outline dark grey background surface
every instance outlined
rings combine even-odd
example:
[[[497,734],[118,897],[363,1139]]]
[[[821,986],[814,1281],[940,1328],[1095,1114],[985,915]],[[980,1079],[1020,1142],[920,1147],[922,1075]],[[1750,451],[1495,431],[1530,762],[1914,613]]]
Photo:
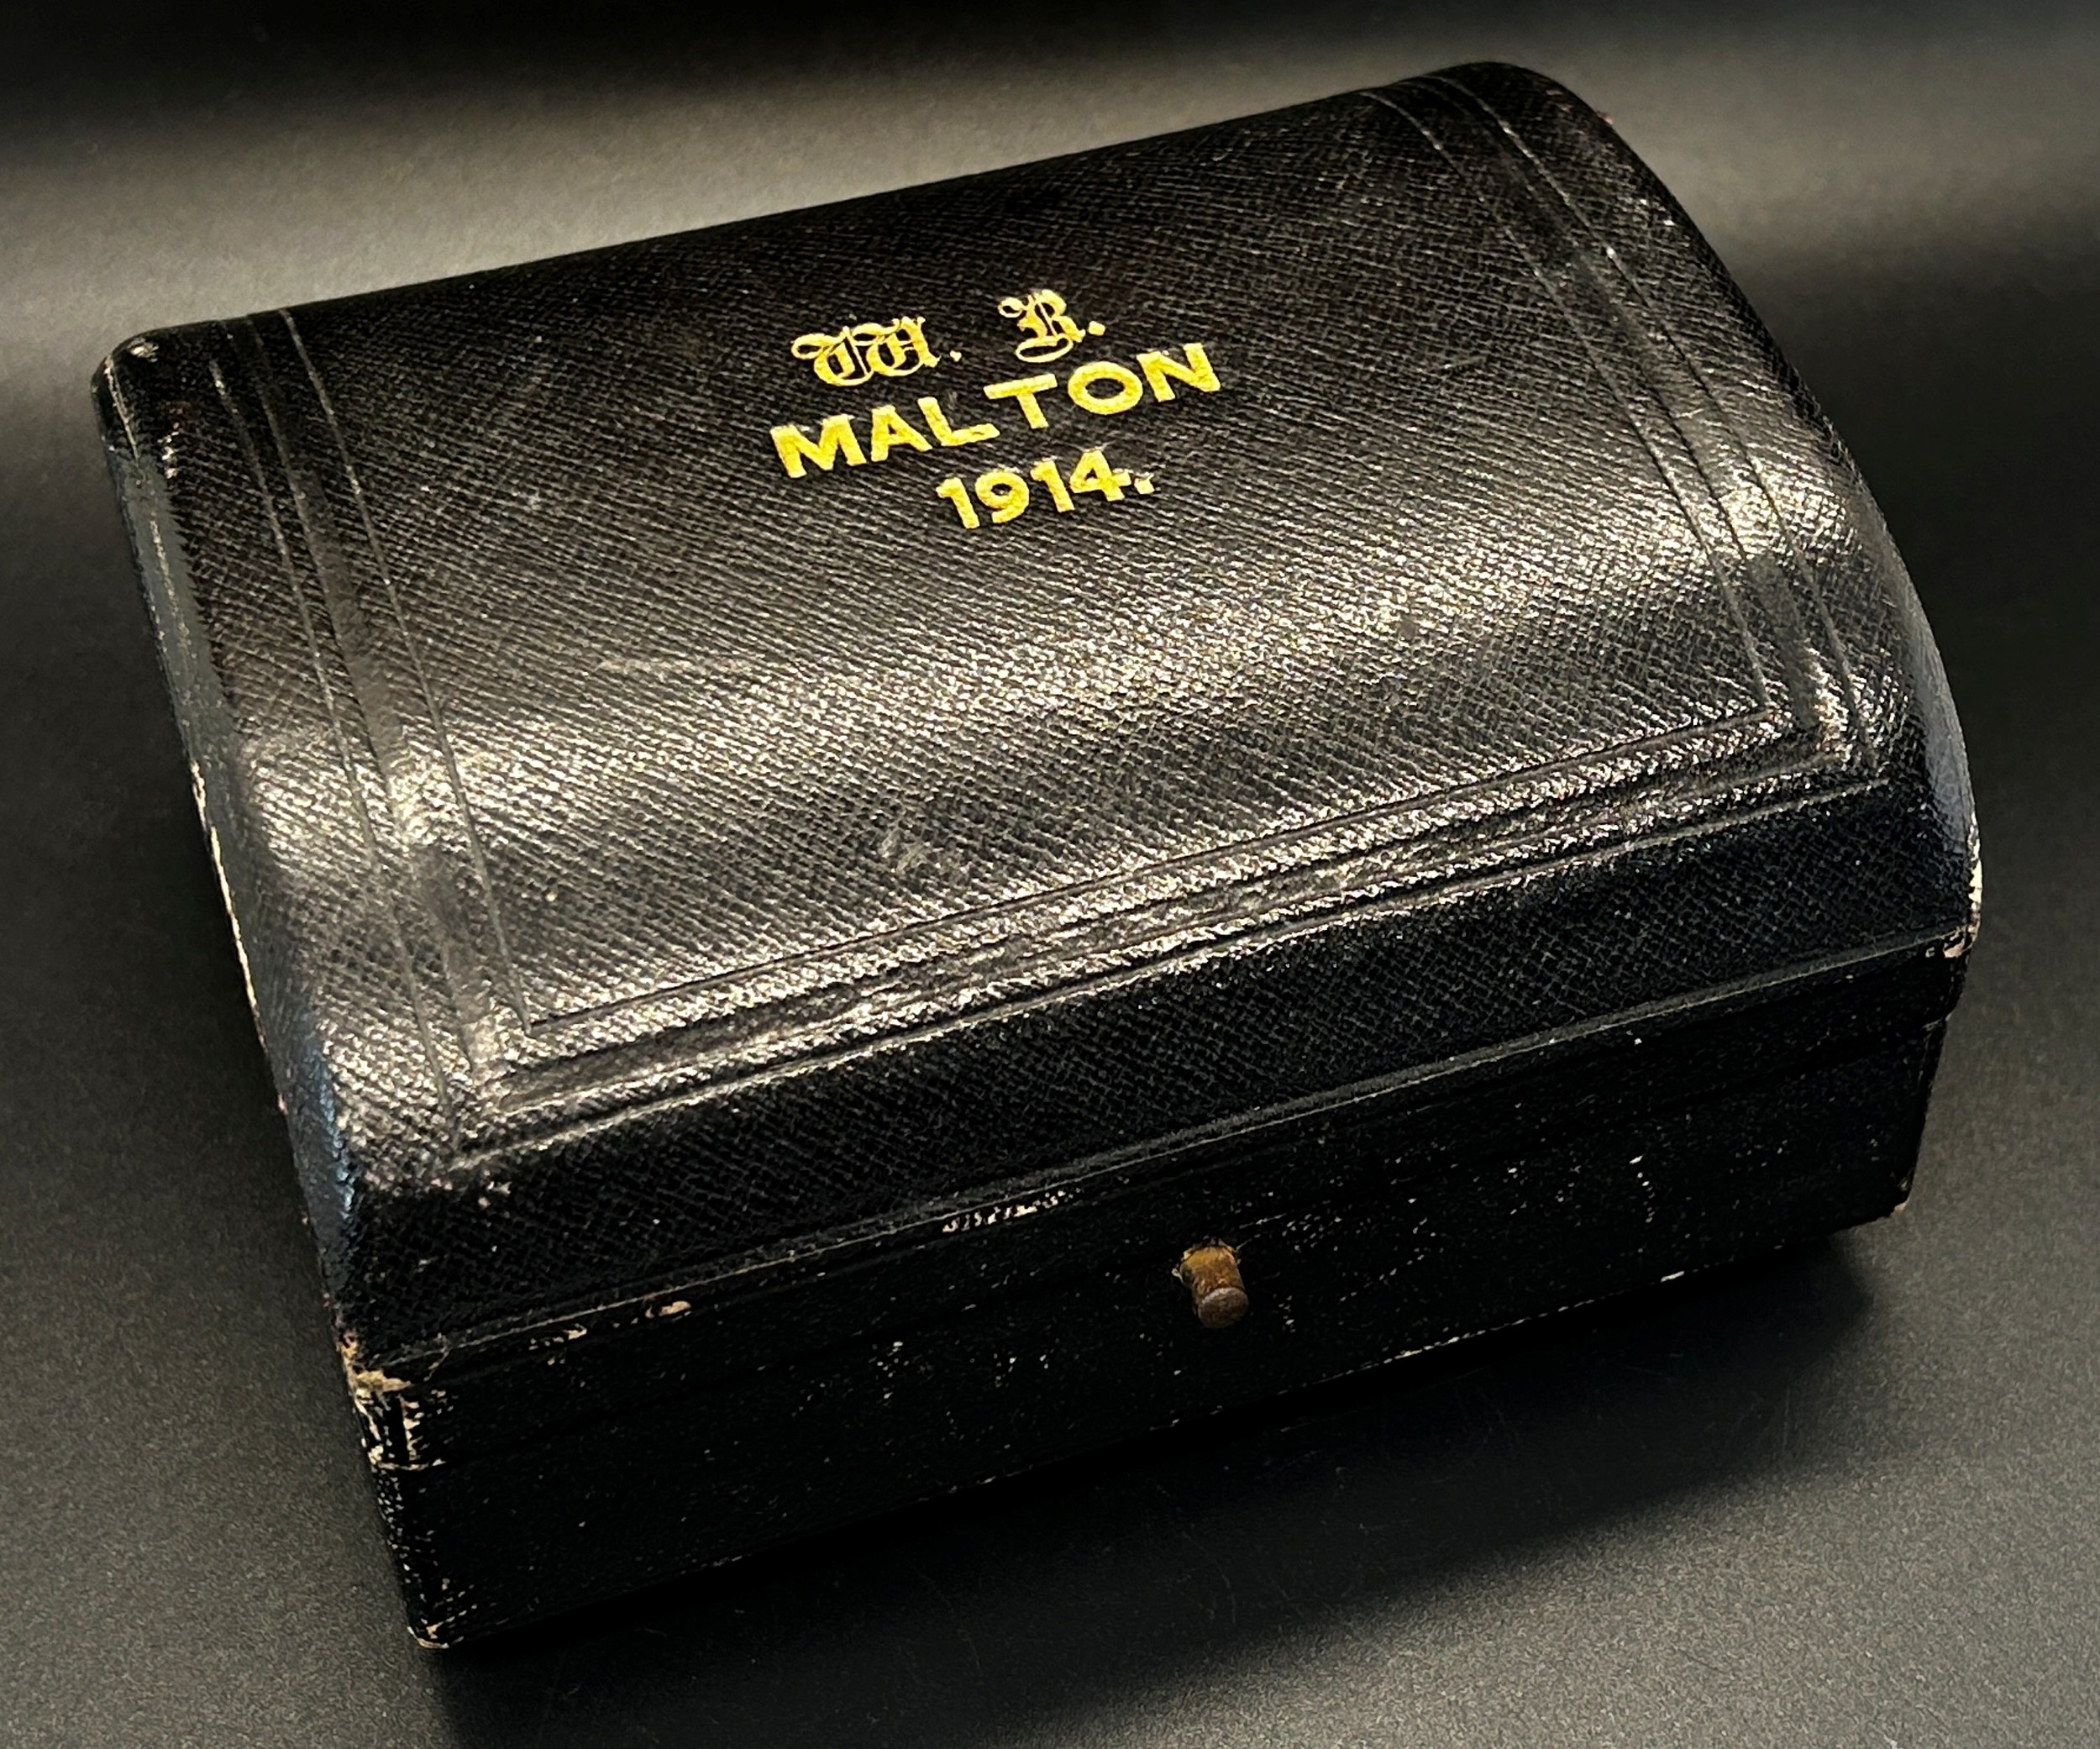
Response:
[[[30,1744],[1566,1744],[2071,1745],[2100,1741],[2100,20],[2076,10],[1228,8],[1190,5],[801,11],[722,32],[623,8],[559,29],[459,6],[407,28],[194,8],[0,24],[0,1736]],[[1918,578],[1968,732],[1988,870],[1985,934],[1946,1053],[1916,1198],[1901,1219],[1794,1255],[932,1509],[463,1656],[423,1654],[402,1634],[328,1345],[292,1179],[92,431],[87,375],[126,333],[799,205],[1247,112],[1486,55],[1537,65],[1606,109],[1704,226],[1855,449]]]

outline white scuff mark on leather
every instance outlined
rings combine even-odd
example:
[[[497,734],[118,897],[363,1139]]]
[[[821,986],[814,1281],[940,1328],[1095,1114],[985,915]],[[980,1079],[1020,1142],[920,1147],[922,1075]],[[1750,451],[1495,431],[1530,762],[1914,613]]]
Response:
[[[661,1305],[648,1308],[645,1314],[648,1318],[654,1319],[675,1317],[692,1310],[690,1300],[681,1299],[671,1301]]]
[[[445,1614],[433,1615],[421,1620],[412,1620],[410,1628],[411,1636],[419,1646],[430,1650],[444,1650],[454,1643],[454,1630],[472,1614],[471,1606],[462,1605],[453,1607]]]
[[[1966,954],[1973,946],[1980,932],[1983,890],[1983,873],[1981,856],[1971,845],[1967,917],[1963,929],[1943,945],[1941,951],[1945,958],[1959,959]]]
[[[948,1219],[939,1230],[945,1235],[968,1231],[1004,1221],[1024,1218],[1054,1208],[1065,1199],[1066,1192],[1048,1192],[1033,1200],[970,1211]]]
[[[933,855],[932,847],[923,840],[907,835],[901,821],[895,821],[886,828],[875,846],[878,859],[895,874],[906,874],[930,861]]]
[[[346,1360],[346,1373],[351,1390],[357,1393],[372,1394],[394,1394],[410,1389],[409,1382],[391,1376],[381,1368],[360,1367]]]
[[[388,1430],[390,1409],[396,1412],[391,1417],[400,1430],[399,1444],[403,1456],[414,1462],[413,1430],[421,1415],[404,1399],[411,1383],[391,1375],[380,1367],[364,1364],[356,1336],[350,1334],[340,1340],[339,1352],[354,1409],[363,1427],[367,1459],[376,1467],[390,1462]]]
[[[398,1424],[401,1436],[402,1456],[398,1460],[390,1456],[383,1447],[375,1443],[365,1446],[365,1455],[369,1464],[375,1469],[391,1470],[405,1468],[431,1469],[445,1466],[447,1459],[425,1456],[418,1448],[415,1433],[423,1418],[422,1413],[405,1410]]]

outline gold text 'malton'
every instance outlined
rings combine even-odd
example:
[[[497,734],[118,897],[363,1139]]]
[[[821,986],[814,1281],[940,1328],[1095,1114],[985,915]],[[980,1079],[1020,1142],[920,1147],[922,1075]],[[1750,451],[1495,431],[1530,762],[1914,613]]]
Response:
[[[823,418],[813,437],[802,424],[776,424],[769,432],[777,454],[789,478],[803,478],[811,465],[828,473],[841,459],[850,467],[882,461],[900,449],[922,452],[989,441],[1000,433],[991,422],[953,426],[937,397],[919,397],[916,407],[924,430],[895,404],[880,404],[864,416],[844,412]],[[1177,382],[1206,394],[1221,386],[1204,345],[1192,342],[1179,348],[1141,351],[1131,365],[1101,359],[1079,365],[1062,380],[1063,391],[1072,404],[1091,415],[1110,416],[1129,411],[1147,400],[1173,402]],[[1060,389],[1058,376],[1045,372],[984,386],[980,392],[993,403],[1011,402],[1031,428],[1047,429],[1050,422],[1041,401]]]

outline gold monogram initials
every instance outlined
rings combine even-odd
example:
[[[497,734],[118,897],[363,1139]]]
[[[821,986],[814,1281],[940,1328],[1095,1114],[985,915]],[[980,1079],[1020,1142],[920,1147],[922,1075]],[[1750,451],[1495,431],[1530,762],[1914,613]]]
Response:
[[[1024,362],[1039,364],[1061,358],[1089,334],[1098,335],[1105,331],[1102,323],[1089,323],[1084,329],[1068,313],[1067,302],[1057,292],[1045,288],[1000,299],[997,307],[1000,316],[1016,322],[1026,336],[1015,346],[1016,355]]]
[[[848,326],[834,334],[812,333],[798,337],[790,345],[794,357],[811,361],[816,377],[830,386],[845,387],[866,382],[874,376],[903,377],[937,362],[923,334],[921,318],[905,317],[887,323],[864,323]]]

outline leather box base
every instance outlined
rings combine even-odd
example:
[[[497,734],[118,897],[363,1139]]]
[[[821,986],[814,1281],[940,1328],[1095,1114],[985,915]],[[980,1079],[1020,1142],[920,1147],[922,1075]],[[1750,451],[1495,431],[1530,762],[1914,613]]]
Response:
[[[382,1505],[404,1563],[417,1636],[443,1646],[862,1516],[910,1494],[924,1497],[1887,1214],[1906,1198],[1933,1069],[1961,963],[1914,948],[1793,983],[1508,1053],[1267,1124],[1262,1135],[1194,1140],[1185,1163],[1126,1176],[1113,1163],[1057,1191],[952,1215],[913,1240],[894,1233],[722,1280],[510,1335],[364,1395],[406,1460],[378,1466]],[[1229,1241],[1242,1258],[1252,1310],[1230,1330],[1201,1326],[1173,1266],[1192,1239]],[[781,1316],[791,1308],[805,1350],[784,1364]],[[1004,1406],[964,1420],[943,1407],[961,1401]],[[794,1442],[749,1438],[763,1426],[794,1426]]]

